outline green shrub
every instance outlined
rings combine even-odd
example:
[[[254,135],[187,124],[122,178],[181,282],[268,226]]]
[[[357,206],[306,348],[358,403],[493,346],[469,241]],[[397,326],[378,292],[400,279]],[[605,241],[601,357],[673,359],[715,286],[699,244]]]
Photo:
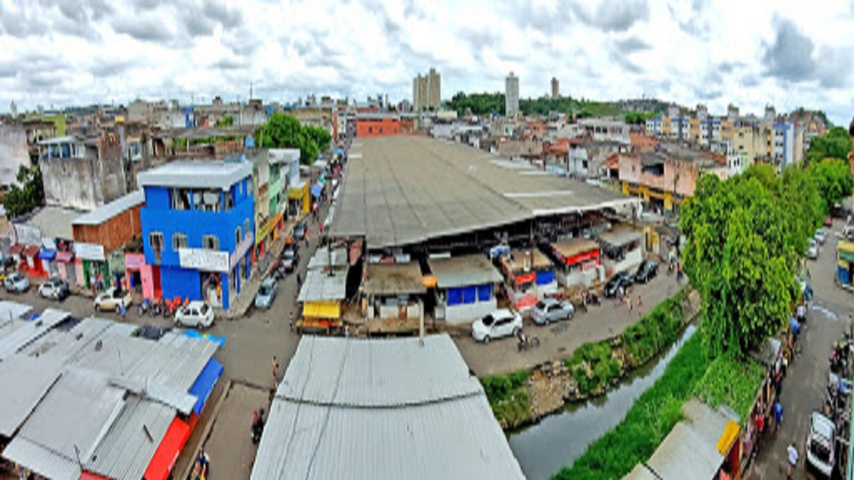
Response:
[[[601,438],[593,443],[587,450],[571,467],[562,469],[552,478],[560,480],[593,480],[624,477],[640,462],[647,461],[666,435],[682,417],[681,405],[690,398],[695,387],[703,377],[710,363],[703,352],[701,335],[695,335],[685,343],[666,368],[662,377],[635,402],[623,421]]]
[[[638,322],[628,327],[621,336],[622,343],[626,346],[626,357],[630,367],[636,367],[644,364],[657,354],[666,346],[675,341],[679,334],[683,321],[682,302],[685,294],[681,291],[679,293],[665,300],[658,305]]]
[[[488,399],[491,404],[505,399],[512,389],[512,384],[508,377],[504,376],[491,376],[480,379]]]
[[[530,419],[530,399],[527,390],[522,387],[513,391],[505,398],[491,405],[493,410],[494,415],[499,422],[503,422],[507,428],[513,428],[522,425]]]
[[[749,414],[765,375],[765,371],[762,366],[749,359],[739,359],[732,355],[724,355],[714,360],[710,365],[704,376],[695,389],[695,394],[704,402],[714,408],[721,404],[728,405],[742,420],[742,425]]]

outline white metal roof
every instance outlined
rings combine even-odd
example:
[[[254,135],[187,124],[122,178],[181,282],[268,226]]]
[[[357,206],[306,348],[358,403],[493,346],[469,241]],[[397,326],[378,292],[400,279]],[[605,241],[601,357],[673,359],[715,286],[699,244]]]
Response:
[[[21,324],[10,334],[0,338],[0,361],[5,360],[16,352],[45,334],[55,326],[69,317],[68,313],[63,311],[52,309],[47,309],[41,314],[37,320],[32,321]]]
[[[191,162],[187,161],[179,161],[165,164],[142,172],[137,175],[137,183],[142,187],[152,186],[171,187],[189,187],[226,189],[240,180],[252,175],[253,166],[252,162],[239,162],[231,163],[208,161]]]
[[[276,394],[254,464],[251,479],[262,480],[348,478],[352,480],[371,479],[520,479],[524,477],[489,406],[479,381],[469,374],[468,368],[448,335],[427,336],[421,346],[418,339],[362,340],[304,336]]]
[[[72,225],[98,225],[114,217],[127,210],[145,202],[145,198],[143,190],[137,190],[78,217],[73,221]]]
[[[441,288],[452,288],[485,284],[494,284],[502,281],[503,277],[484,255],[477,254],[457,257],[432,259],[427,261],[432,273],[437,279],[437,286]]]
[[[29,312],[32,311],[32,307],[28,305],[12,301],[0,301],[0,326],[11,320],[21,318]]]
[[[46,358],[39,358],[28,356],[15,355],[9,359],[0,363],[0,389],[3,393],[0,397],[0,436],[12,437],[15,432],[24,422],[60,375],[61,367],[56,361]]]
[[[298,302],[338,301],[346,298],[346,272],[336,271],[331,275],[321,270],[307,270],[306,277],[299,292]]]
[[[84,212],[71,209],[53,206],[46,206],[41,209],[31,218],[25,224],[40,228],[42,237],[57,238],[68,240],[73,240],[73,234],[72,223]]]
[[[346,249],[341,248],[332,250],[330,256],[329,247],[322,247],[317,249],[313,256],[310,259],[307,268],[309,270],[313,270],[322,269],[331,266],[334,268],[348,266],[348,253]]]

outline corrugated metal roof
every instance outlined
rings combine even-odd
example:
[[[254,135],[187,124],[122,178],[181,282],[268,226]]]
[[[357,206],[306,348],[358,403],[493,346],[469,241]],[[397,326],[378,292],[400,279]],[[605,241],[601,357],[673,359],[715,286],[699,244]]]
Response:
[[[179,161],[165,164],[137,174],[137,184],[143,187],[190,187],[226,189],[237,182],[247,177],[251,177],[253,166],[251,162],[238,162],[232,163],[209,161]]]
[[[367,276],[364,286],[364,291],[369,294],[380,295],[415,294],[421,294],[426,293],[426,288],[423,283],[422,274],[418,263],[412,262],[400,264],[367,264]]]
[[[22,318],[26,314],[32,310],[32,307],[28,305],[12,301],[0,301],[0,326],[14,319]]]
[[[617,247],[623,246],[643,239],[643,233],[630,227],[624,226],[613,227],[612,230],[603,232],[598,235],[602,241],[612,246]]]
[[[174,409],[156,402],[132,396],[128,400],[122,412],[85,465],[85,469],[109,478],[120,480],[140,480],[175,415]]]
[[[6,337],[0,337],[0,361],[4,360],[48,332],[52,328],[70,316],[67,312],[53,309],[46,309],[36,321],[26,322]]]
[[[99,225],[104,222],[127,210],[145,202],[145,198],[143,190],[137,190],[130,193],[85,214],[78,217],[73,221],[72,225]]]
[[[263,480],[348,478],[352,480],[415,479],[520,479],[524,477],[491,410],[478,380],[469,374],[467,366],[448,335],[425,337],[423,347],[417,339],[367,340],[314,337],[304,337],[276,394],[254,464],[251,479]]]
[[[329,247],[317,248],[314,255],[310,258],[308,266],[307,265],[308,270],[317,270],[332,266],[333,268],[340,267],[344,267],[348,265],[347,250],[342,248],[340,249],[333,249],[331,253],[331,264],[330,261]]]
[[[39,473],[50,476],[46,473],[70,462],[76,463],[78,456],[84,463],[103,434],[120,412],[124,402],[124,391],[107,385],[106,378],[75,371],[63,374],[20,430],[3,453],[4,457]],[[14,446],[21,441],[30,442],[19,450]]]
[[[42,476],[54,480],[79,480],[81,473],[77,461],[57,455],[45,447],[19,436],[14,439],[3,451],[3,457],[10,461],[23,465]]]
[[[16,355],[0,363],[0,389],[3,393],[0,397],[0,436],[11,437],[27,418],[60,375],[61,367],[55,360]]]
[[[346,298],[346,272],[337,271],[332,275],[321,270],[307,270],[305,280],[300,290],[298,298],[298,302],[309,302],[339,300]]]
[[[428,260],[430,270],[437,279],[437,286],[441,288],[450,288],[498,283],[503,280],[501,275],[484,255],[469,255],[459,257],[432,259]]]

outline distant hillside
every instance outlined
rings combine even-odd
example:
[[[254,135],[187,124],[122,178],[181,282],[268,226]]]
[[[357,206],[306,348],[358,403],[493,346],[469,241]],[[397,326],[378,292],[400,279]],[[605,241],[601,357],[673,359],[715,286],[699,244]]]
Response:
[[[537,115],[544,116],[554,113],[562,113],[570,116],[575,115],[580,118],[609,116],[622,117],[628,112],[643,112],[658,113],[666,111],[667,103],[652,99],[628,100],[616,102],[601,102],[574,98],[565,96],[554,99],[547,96],[536,98],[520,98],[520,109],[524,115]],[[444,103],[447,109],[454,110],[460,115],[468,113],[476,115],[488,115],[494,113],[504,115],[505,111],[505,96],[502,92],[488,93],[476,93],[468,94],[460,92]]]

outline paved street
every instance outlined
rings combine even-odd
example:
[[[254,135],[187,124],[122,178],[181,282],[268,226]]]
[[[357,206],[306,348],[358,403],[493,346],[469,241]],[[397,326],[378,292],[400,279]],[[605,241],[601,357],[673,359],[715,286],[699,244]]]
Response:
[[[815,296],[812,306],[808,312],[807,326],[800,336],[801,354],[790,368],[790,372],[784,383],[780,397],[784,410],[783,424],[775,435],[771,429],[763,440],[761,450],[754,465],[750,469],[751,478],[766,480],[786,478],[786,447],[791,442],[795,442],[800,456],[795,478],[820,478],[820,475],[807,472],[804,448],[809,426],[809,416],[812,411],[821,409],[825,398],[828,379],[828,361],[832,343],[840,338],[851,321],[852,295],[833,284],[833,277],[836,270],[835,237],[830,237],[822,248],[819,259],[808,263]],[[833,231],[841,230],[843,223],[836,220]]]
[[[626,305],[618,306],[616,300],[602,298],[602,306],[590,306],[587,314],[579,309],[573,319],[568,322],[552,324],[548,327],[538,326],[527,320],[524,329],[526,334],[538,337],[541,343],[539,347],[525,352],[518,352],[516,337],[508,337],[485,344],[474,341],[468,329],[456,333],[454,339],[468,365],[479,376],[506,373],[538,364],[550,360],[565,359],[583,344],[619,335],[630,325],[637,321],[665,298],[679,291],[675,274],[668,276],[664,267],[660,267],[658,276],[648,284],[635,285],[632,289],[633,301],[637,301],[637,294],[641,295],[644,305],[639,309],[636,305],[630,313]]]

